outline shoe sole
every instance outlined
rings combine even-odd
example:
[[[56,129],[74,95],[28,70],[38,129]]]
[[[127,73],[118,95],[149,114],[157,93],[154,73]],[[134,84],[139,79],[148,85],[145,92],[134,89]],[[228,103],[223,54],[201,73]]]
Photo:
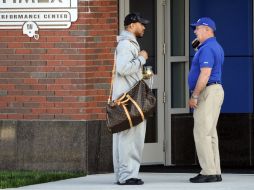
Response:
[[[198,181],[194,181],[190,180],[191,183],[208,183],[217,182],[221,182],[217,180],[214,180],[216,181],[212,180]]]
[[[143,185],[145,183],[137,183],[139,184],[135,183],[116,183],[119,185]]]

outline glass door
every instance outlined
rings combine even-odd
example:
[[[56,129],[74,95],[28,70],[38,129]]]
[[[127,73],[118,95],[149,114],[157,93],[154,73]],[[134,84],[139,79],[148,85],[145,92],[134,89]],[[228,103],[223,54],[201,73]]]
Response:
[[[166,53],[165,78],[166,103],[165,108],[165,117],[166,123],[165,128],[166,146],[166,165],[172,165],[171,158],[171,116],[174,114],[189,113],[188,102],[189,96],[188,89],[187,78],[189,70],[189,9],[189,0],[167,0],[166,3],[167,4],[166,9],[166,39],[167,49]]]
[[[143,153],[143,164],[165,164],[164,141],[164,78],[164,59],[165,55],[164,30],[165,32],[164,23],[164,1],[162,0],[121,0],[119,3],[120,20],[119,24],[121,29],[123,29],[123,22],[124,18],[128,13],[133,12],[140,12],[143,17],[149,19],[150,23],[146,27],[145,33],[143,38],[139,39],[140,47],[148,52],[149,58],[146,65],[152,67],[155,74],[152,87],[154,93],[157,97],[157,107],[155,112],[148,118],[147,123],[147,128],[145,141],[145,145]]]

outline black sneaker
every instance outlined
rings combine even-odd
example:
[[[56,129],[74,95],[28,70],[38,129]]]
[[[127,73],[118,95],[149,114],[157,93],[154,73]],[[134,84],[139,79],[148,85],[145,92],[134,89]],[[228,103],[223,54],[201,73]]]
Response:
[[[198,174],[198,175],[194,177],[189,179],[191,181],[189,182],[196,183],[203,183],[212,182],[216,182],[218,181],[217,176],[218,175],[206,175]]]
[[[221,175],[216,175],[218,183],[219,182],[223,181],[222,180],[222,179]]]
[[[123,183],[117,182],[118,185],[142,185],[145,183],[141,180],[143,179],[133,178],[131,178],[127,180]]]

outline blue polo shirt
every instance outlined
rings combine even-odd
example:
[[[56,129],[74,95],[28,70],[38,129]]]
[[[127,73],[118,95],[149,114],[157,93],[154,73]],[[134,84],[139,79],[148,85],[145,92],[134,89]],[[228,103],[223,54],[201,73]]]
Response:
[[[217,41],[215,37],[210,37],[212,38],[209,38],[200,45],[197,52],[195,54],[193,58],[189,74],[188,79],[189,88],[191,91],[195,89],[196,84],[200,73],[202,68],[208,67],[212,69],[210,77],[208,81],[208,83],[218,82],[221,83],[222,69],[223,64],[224,60],[224,52],[222,48],[218,42]]]

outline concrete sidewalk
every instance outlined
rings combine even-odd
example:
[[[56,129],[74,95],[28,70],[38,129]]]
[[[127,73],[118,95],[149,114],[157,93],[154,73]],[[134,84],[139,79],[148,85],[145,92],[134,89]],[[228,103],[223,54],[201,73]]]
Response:
[[[17,188],[23,190],[123,190],[127,189],[132,190],[186,190],[190,189],[197,190],[254,190],[254,174],[222,174],[223,180],[222,182],[211,183],[197,184],[189,183],[189,178],[194,176],[197,174],[183,173],[140,173],[139,177],[143,179],[146,184],[139,186],[122,186],[114,184],[114,174],[107,174],[89,175],[85,177],[78,178],[59,181]]]

